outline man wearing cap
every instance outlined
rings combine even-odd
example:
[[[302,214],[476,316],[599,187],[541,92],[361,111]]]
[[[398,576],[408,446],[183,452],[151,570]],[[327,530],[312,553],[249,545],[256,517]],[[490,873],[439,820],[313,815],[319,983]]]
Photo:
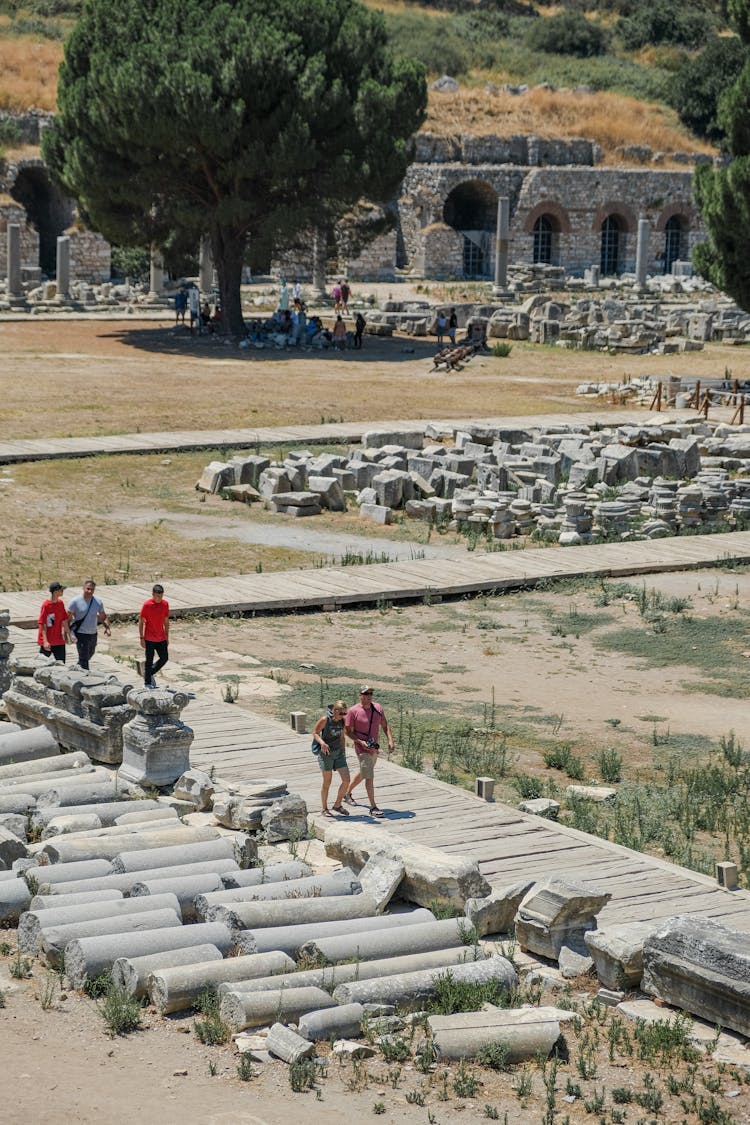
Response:
[[[155,584],[152,589],[152,597],[144,602],[139,615],[139,634],[141,647],[145,650],[145,686],[149,688],[157,687],[155,676],[168,661],[169,606],[164,596],[164,587],[160,584]]]
[[[97,643],[97,629],[99,624],[103,624],[105,635],[110,637],[110,627],[107,615],[101,600],[95,596],[96,583],[92,578],[84,581],[82,594],[72,599],[68,607],[68,620],[70,631],[75,637],[77,648],[79,666],[85,670],[89,670],[89,662],[94,653]]]
[[[64,587],[59,581],[52,581],[49,586],[50,597],[42,603],[38,620],[38,641],[40,653],[47,656],[52,655],[55,660],[65,663],[66,659],[66,645],[71,639],[68,623],[68,616],[62,597]]]
[[[380,818],[383,814],[376,804],[374,789],[374,768],[379,749],[379,735],[381,728],[387,738],[389,754],[394,750],[394,740],[382,707],[373,703],[373,687],[363,684],[360,691],[360,702],[349,709],[345,722],[346,734],[353,741],[358,763],[358,771],[352,780],[345,798],[348,804],[357,805],[351,794],[355,787],[364,779],[372,816]]]

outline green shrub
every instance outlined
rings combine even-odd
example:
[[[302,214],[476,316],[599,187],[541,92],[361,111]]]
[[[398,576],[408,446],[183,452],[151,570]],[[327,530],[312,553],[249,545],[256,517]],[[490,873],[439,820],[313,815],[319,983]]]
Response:
[[[106,1026],[112,1036],[125,1035],[138,1029],[141,1023],[141,1009],[139,1000],[111,981],[109,986],[100,1004],[100,1012]]]
[[[492,355],[500,358],[504,358],[510,355],[512,350],[512,345],[506,341],[496,341],[492,348]]]
[[[674,0],[652,0],[648,3],[642,2],[631,15],[618,20],[615,30],[627,50],[637,50],[645,46],[657,44],[670,44],[696,48],[704,43],[713,29],[713,21],[707,13],[678,3]]]
[[[668,86],[667,99],[676,110],[682,122],[697,135],[713,142],[720,142],[724,137],[724,131],[718,119],[719,98],[723,91],[736,80],[742,68],[747,51],[736,36],[728,37],[712,37],[702,52],[695,57],[686,57]]]
[[[526,35],[526,45],[533,50],[582,58],[588,58],[602,55],[607,51],[608,37],[605,29],[588,19],[579,12],[569,11],[534,22]]]
[[[543,796],[544,788],[542,781],[538,778],[529,775],[517,773],[512,780],[512,784],[522,799],[526,800],[537,799]]]
[[[38,39],[60,40],[64,38],[65,32],[62,26],[57,23],[37,18],[21,18],[13,21],[4,28],[5,34],[15,36],[28,36]]]
[[[9,117],[4,117],[0,119],[0,146],[10,145],[11,146],[18,144],[21,138],[20,130],[16,121]]]
[[[482,1045],[477,1054],[477,1060],[483,1066],[498,1071],[506,1071],[511,1069],[510,1058],[510,1049],[508,1043],[498,1042],[493,1042]]]
[[[111,269],[113,276],[121,278],[128,277],[132,282],[137,283],[148,279],[150,271],[150,253],[147,247],[128,247],[112,246]]]
[[[290,1064],[288,1072],[289,1080],[292,1091],[297,1092],[304,1092],[314,1088],[316,1080],[317,1070],[316,1061],[312,1058],[304,1058]]]
[[[456,77],[468,73],[472,65],[471,53],[469,44],[453,35],[451,27],[445,19],[419,11],[406,9],[396,12],[388,12],[385,16],[386,27],[393,50],[397,53],[404,53],[408,46],[408,54],[422,62],[428,71],[441,74],[446,73]]]
[[[597,763],[602,780],[610,784],[620,782],[622,775],[623,758],[614,748],[608,748],[600,751],[597,757]]]

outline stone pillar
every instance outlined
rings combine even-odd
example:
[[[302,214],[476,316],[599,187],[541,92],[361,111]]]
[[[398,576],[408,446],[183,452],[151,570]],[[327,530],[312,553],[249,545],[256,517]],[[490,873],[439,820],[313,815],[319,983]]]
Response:
[[[183,692],[135,688],[128,693],[127,701],[136,711],[135,717],[123,727],[123,756],[119,776],[134,782],[161,787],[172,784],[190,767],[189,752],[193,739],[193,730],[178,718],[188,702],[188,696]]]
[[[213,288],[213,275],[214,269],[209,236],[205,235],[201,238],[199,254],[199,289],[204,294],[210,294]]]
[[[509,247],[509,234],[510,202],[508,197],[499,197],[498,202],[495,248],[495,267],[493,291],[494,295],[501,295],[507,291],[507,274]]]
[[[150,257],[150,274],[149,297],[153,299],[159,298],[162,294],[164,283],[164,277],[163,260],[160,251],[153,247]]]
[[[312,285],[314,297],[319,297],[325,295],[326,267],[327,243],[325,232],[319,229],[314,232],[313,242]]]
[[[10,302],[17,302],[23,300],[23,295],[21,277],[21,224],[8,224],[7,231],[7,297]]]
[[[56,298],[61,301],[67,301],[70,297],[70,290],[71,242],[68,236],[57,237],[56,256]]]
[[[649,245],[650,225],[647,219],[640,218],[638,222],[636,254],[636,285],[638,289],[645,289],[646,283]]]
[[[0,611],[0,698],[11,685],[12,676],[9,664],[10,655],[14,647],[13,643],[8,640],[9,632],[8,627],[10,620],[10,613],[6,608]]]

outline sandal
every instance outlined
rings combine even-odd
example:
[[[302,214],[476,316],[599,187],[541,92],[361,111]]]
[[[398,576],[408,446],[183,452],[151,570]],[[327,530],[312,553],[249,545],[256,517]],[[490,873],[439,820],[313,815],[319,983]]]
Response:
[[[343,799],[346,803],[353,806],[357,806],[357,803],[354,799],[350,794],[346,794]]]
[[[338,806],[333,806],[332,811],[346,817],[350,815],[348,811],[340,805]]]
[[[329,818],[335,819],[335,818],[332,811],[328,809],[324,809],[323,811],[322,809],[322,815]]]
[[[383,811],[377,806],[370,806],[370,815],[374,817],[382,818],[384,815]]]

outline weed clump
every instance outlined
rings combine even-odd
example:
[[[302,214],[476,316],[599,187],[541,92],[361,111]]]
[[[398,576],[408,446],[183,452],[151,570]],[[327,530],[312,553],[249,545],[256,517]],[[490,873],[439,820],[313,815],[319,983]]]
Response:
[[[133,1031],[138,1030],[141,1024],[141,1009],[139,1001],[113,982],[109,986],[99,1005],[99,1009],[107,1029],[112,1037],[128,1034]]]

